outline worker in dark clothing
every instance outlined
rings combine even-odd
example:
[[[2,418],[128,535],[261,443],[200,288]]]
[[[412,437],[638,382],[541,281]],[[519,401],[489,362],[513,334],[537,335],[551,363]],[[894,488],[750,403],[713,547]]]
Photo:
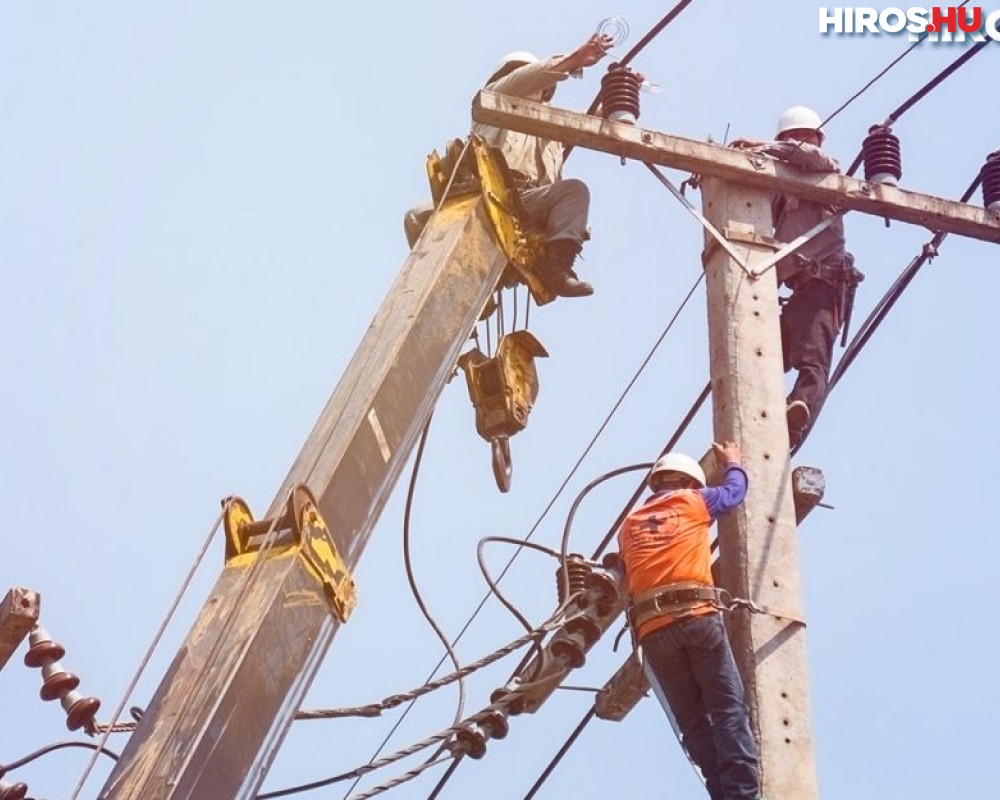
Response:
[[[675,721],[684,747],[704,778],[711,800],[757,800],[759,792],[758,758],[741,681],[720,611],[712,576],[709,530],[714,519],[738,506],[746,496],[747,480],[738,446],[730,442],[712,445],[725,472],[722,484],[707,489],[704,471],[692,457],[672,452],[656,461],[647,480],[653,495],[626,517],[618,536],[629,601],[629,622],[642,652],[646,675],[669,716]]]
[[[539,272],[552,294],[570,297],[593,295],[592,285],[579,279],[574,269],[574,263],[588,235],[589,191],[585,183],[577,179],[562,179],[563,143],[475,122],[472,130],[488,144],[501,150],[516,184],[530,224],[544,233],[545,247],[539,266]],[[560,82],[571,76],[580,77],[584,68],[597,64],[614,44],[611,36],[595,33],[569,54],[540,59],[530,53],[519,51],[506,55],[486,83],[485,90],[537,102],[550,102]],[[433,210],[429,205],[409,210],[403,222],[411,248]]]
[[[777,265],[778,282],[792,290],[781,311],[781,330],[785,370],[795,369],[797,373],[795,384],[787,399],[787,414],[790,444],[793,448],[799,443],[824,401],[836,338],[850,312],[857,284],[865,277],[854,266],[854,257],[846,250],[843,218],[835,208],[791,196],[777,195],[773,201],[774,235],[782,243],[789,243],[827,219],[829,225]],[[765,154],[804,171],[819,173],[840,172],[838,161],[820,149],[824,139],[819,115],[810,108],[796,106],[783,113],[779,120],[775,141],[765,142],[749,139],[737,139],[731,144]]]

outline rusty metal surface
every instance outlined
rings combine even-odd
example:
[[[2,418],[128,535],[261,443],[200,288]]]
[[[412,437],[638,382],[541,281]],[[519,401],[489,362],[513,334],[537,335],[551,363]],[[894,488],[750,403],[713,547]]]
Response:
[[[805,466],[799,466],[792,471],[792,489],[796,520],[796,524],[800,524],[813,509],[822,501],[825,491],[825,478],[823,472],[817,468]]]

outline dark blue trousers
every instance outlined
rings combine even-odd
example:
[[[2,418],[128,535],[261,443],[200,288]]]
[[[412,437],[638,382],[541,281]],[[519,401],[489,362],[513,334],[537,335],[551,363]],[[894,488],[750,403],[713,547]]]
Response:
[[[735,663],[721,614],[715,613],[676,622],[643,637],[642,645],[648,676],[659,696],[666,701],[680,731],[683,745],[703,775],[712,800],[757,800],[759,793],[759,769],[756,745],[752,735],[742,682]]]

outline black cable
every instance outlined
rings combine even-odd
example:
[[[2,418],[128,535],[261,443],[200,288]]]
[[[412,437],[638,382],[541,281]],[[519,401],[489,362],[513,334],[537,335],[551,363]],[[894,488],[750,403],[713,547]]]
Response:
[[[921,253],[909,263],[862,324],[844,352],[828,381],[826,394],[811,423],[797,446],[791,450],[792,455],[798,452],[812,430],[831,393],[912,281],[921,268],[936,255],[940,246],[948,236],[947,232],[939,231],[923,247]],[[966,203],[977,190],[981,182],[981,175],[977,175],[962,196],[960,202]]]
[[[454,758],[453,762],[448,768],[426,800],[435,800],[443,789],[446,784],[461,762],[464,757],[463,753]]]
[[[410,523],[412,506],[417,478],[432,419],[428,419],[420,438],[413,465],[405,505],[403,523],[403,551],[406,573],[412,594],[425,618],[445,647],[446,657],[451,659],[457,672],[461,667],[452,645],[429,612],[423,600],[415,581],[410,556]],[[402,723],[416,702],[412,700],[396,721],[369,761],[369,765],[375,760]],[[460,722],[464,711],[465,699],[464,679],[460,679],[458,683],[459,691],[459,700],[454,724]],[[363,776],[357,776],[345,795],[349,796]],[[440,753],[440,748],[427,759],[433,761]],[[445,661],[443,657],[438,666]]]
[[[606,472],[587,484],[574,500],[568,513],[561,540],[559,556],[562,564],[561,577],[561,585],[563,596],[568,596],[570,589],[568,564],[569,542],[572,526],[577,510],[585,497],[593,490],[606,481],[627,473],[641,470],[646,474],[652,467],[655,462],[643,462],[622,467]],[[641,494],[646,484],[645,476],[634,498],[630,500],[625,510],[629,510]],[[600,553],[594,556],[596,560]]]
[[[551,774],[564,756],[575,742],[578,737],[596,714],[596,706],[592,706],[542,773],[522,800],[531,800],[536,794],[538,790]]]
[[[992,39],[987,38],[965,52],[912,95],[885,119],[883,125],[890,126],[940,84],[984,48]],[[863,149],[855,158],[846,174],[853,176],[863,161]]]
[[[7,764],[0,764],[0,778],[11,772],[24,766],[43,756],[62,749],[79,748],[90,750],[106,756],[117,762],[120,757],[118,753],[94,743],[83,741],[63,741],[47,745],[21,758]]]
[[[890,71],[904,58],[925,40],[930,34],[925,32],[901,54],[871,79],[860,89],[827,117],[823,120],[819,127],[822,128],[863,94],[875,83]],[[968,4],[969,0],[965,0],[956,7],[961,8]]]
[[[552,556],[558,559],[560,556],[559,552],[547,547],[526,540],[500,536],[488,536],[480,539],[477,545],[477,559],[479,566],[492,594],[503,604],[528,632],[535,629],[519,610],[512,604],[500,590],[496,582],[490,575],[486,566],[483,551],[484,545],[490,542],[499,542],[513,544],[521,548],[527,547]],[[541,660],[542,655],[542,648],[540,640],[533,640],[528,652],[519,665],[518,670],[531,659],[533,653]]]

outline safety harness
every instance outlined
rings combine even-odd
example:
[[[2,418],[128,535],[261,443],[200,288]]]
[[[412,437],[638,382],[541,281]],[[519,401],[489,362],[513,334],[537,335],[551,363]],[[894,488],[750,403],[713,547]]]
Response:
[[[634,636],[641,626],[650,620],[666,615],[681,618],[688,616],[708,603],[718,611],[733,611],[740,608],[805,626],[805,621],[799,615],[786,611],[760,605],[752,601],[733,597],[724,589],[694,582],[677,582],[648,589],[635,595],[627,609],[628,622]]]
[[[628,608],[628,617],[633,630],[637,630],[649,620],[666,615],[677,617],[684,617],[705,606],[706,602],[719,609],[723,608],[720,599],[719,590],[715,587],[693,582],[677,582],[649,589],[637,594]]]

